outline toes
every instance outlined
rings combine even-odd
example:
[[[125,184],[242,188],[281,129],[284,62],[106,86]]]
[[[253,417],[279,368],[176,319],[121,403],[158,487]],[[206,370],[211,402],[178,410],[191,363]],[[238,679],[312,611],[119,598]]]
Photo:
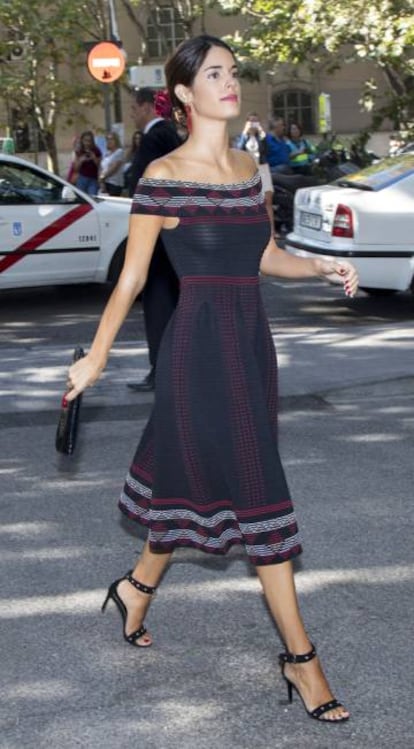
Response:
[[[328,711],[323,717],[322,719],[331,722],[336,722],[350,718],[350,713],[344,709],[339,711],[335,710]]]

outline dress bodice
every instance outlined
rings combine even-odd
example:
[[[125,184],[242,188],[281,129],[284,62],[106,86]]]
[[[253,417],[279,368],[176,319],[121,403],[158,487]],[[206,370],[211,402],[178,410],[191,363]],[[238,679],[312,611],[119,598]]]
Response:
[[[166,250],[178,276],[233,276],[238,277],[257,276],[261,257],[270,237],[270,226],[264,202],[264,197],[259,172],[244,182],[229,184],[217,184],[146,178],[140,180],[132,202],[131,213],[159,215],[179,218],[179,223],[176,228],[162,230],[161,234]]]

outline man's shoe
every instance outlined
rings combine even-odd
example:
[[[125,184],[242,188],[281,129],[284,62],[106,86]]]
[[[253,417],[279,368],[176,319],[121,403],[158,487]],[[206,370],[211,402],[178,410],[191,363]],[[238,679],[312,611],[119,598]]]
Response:
[[[135,392],[148,392],[154,390],[155,378],[155,369],[151,368],[149,372],[141,382],[135,383],[127,383],[127,387],[131,390]]]

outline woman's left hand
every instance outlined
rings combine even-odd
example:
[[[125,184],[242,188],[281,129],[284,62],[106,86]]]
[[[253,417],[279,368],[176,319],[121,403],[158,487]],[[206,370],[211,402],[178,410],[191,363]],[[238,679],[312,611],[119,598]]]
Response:
[[[317,270],[317,275],[329,281],[336,283],[342,283],[344,288],[345,294],[350,297],[354,297],[358,288],[358,275],[354,266],[350,263],[346,261],[325,260],[315,259]]]

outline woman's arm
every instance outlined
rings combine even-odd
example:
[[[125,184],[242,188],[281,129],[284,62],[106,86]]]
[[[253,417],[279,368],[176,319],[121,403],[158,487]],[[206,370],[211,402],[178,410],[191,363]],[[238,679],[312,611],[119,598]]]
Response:
[[[105,367],[110,348],[135,299],[145,285],[148,269],[157,237],[166,219],[162,216],[131,214],[130,219],[128,240],[124,265],[118,282],[106,306],[89,352],[86,356],[71,366],[69,372],[69,385],[70,389],[66,397],[70,402],[87,387],[93,385]]]
[[[113,154],[114,158],[110,159],[109,162],[104,170],[101,175],[101,179],[105,180],[106,179],[116,173],[120,168],[124,162],[123,151],[117,152]]]
[[[78,171],[82,163],[85,161],[86,157],[84,154],[75,152],[73,160],[73,165],[75,170]]]
[[[319,258],[299,258],[278,247],[272,237],[265,251],[260,262],[260,272],[266,275],[277,276],[285,278],[304,278],[319,277],[342,283],[346,294],[351,297],[355,295],[358,285],[358,275],[353,265],[345,261],[337,261],[329,259],[323,260]]]

